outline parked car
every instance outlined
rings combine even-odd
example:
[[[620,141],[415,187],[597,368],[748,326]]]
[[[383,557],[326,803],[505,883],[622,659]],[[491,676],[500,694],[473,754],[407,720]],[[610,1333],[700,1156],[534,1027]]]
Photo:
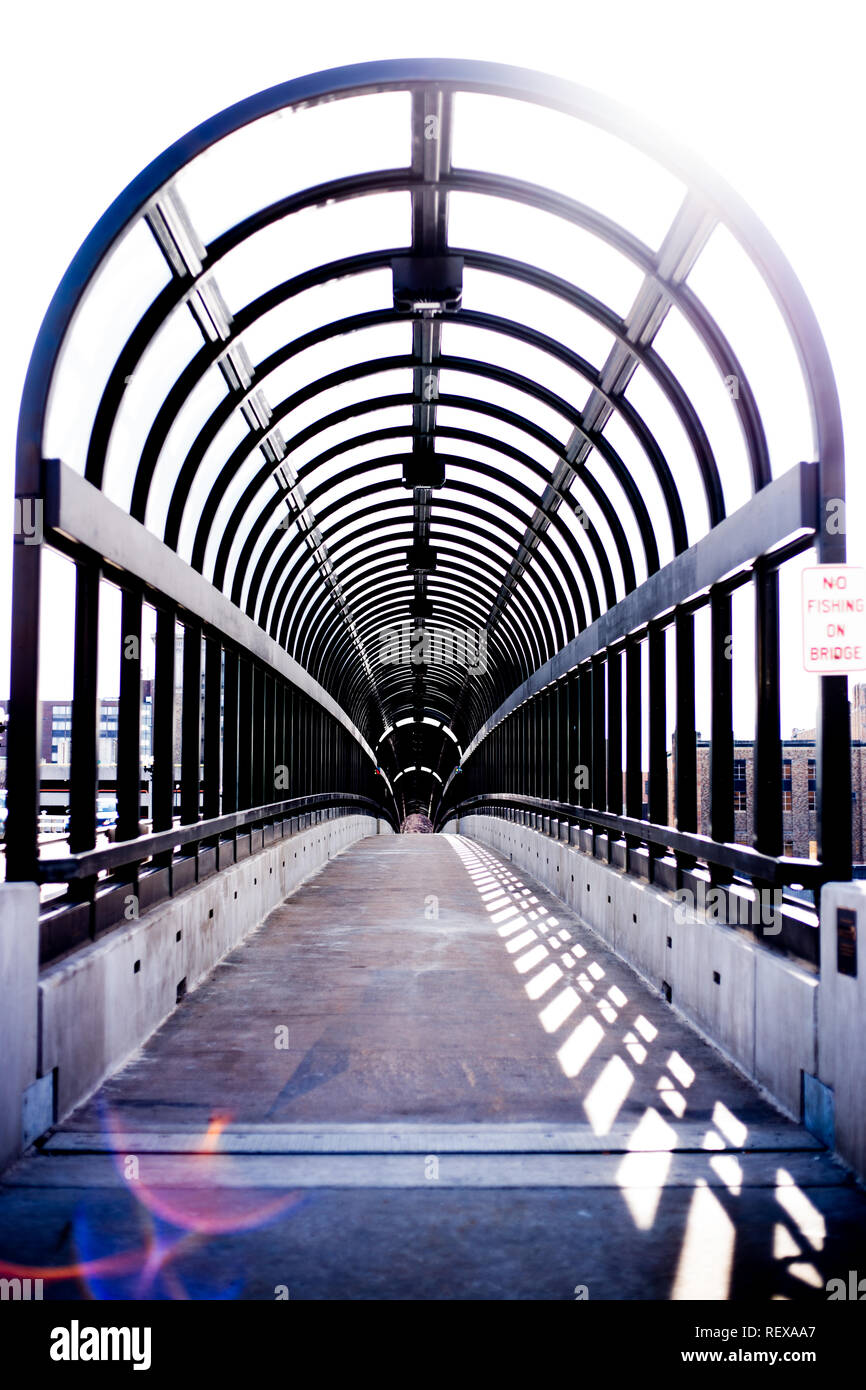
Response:
[[[109,832],[115,827],[118,817],[116,796],[111,794],[98,793],[97,800],[96,825],[98,830]]]

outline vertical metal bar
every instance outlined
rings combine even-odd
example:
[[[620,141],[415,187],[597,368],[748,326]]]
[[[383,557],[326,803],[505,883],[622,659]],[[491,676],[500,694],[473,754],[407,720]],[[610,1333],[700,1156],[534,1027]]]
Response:
[[[647,641],[648,647],[649,722],[648,741],[649,818],[651,822],[664,825],[668,824],[668,781],[666,727],[666,642],[664,629],[655,625],[650,625]]]
[[[319,707],[315,702],[311,702],[310,709],[311,737],[310,745],[311,759],[311,792],[316,793],[320,791],[321,757],[321,712]]]
[[[152,828],[156,832],[171,828],[173,820],[175,690],[175,619],[173,611],[158,608],[156,622],[155,667],[153,706]]]
[[[640,641],[630,640],[626,648],[626,815],[635,819],[641,819],[643,806],[642,729],[641,706],[642,701],[641,670],[642,651]]]
[[[587,807],[592,804],[592,764],[593,760],[592,747],[592,674],[589,662],[585,663],[579,670],[578,678],[579,682],[579,760],[582,773],[580,781],[587,784],[579,793],[578,800],[581,805]]]
[[[297,769],[295,762],[295,689],[292,685],[286,685],[285,742],[285,764],[289,771],[289,789],[285,796],[297,796]],[[343,765],[343,782],[348,788],[349,782],[349,773],[348,758]]]
[[[222,812],[226,814],[236,811],[238,807],[238,684],[239,665],[238,652],[226,647],[224,658],[223,725]]]
[[[558,763],[559,772],[557,794],[557,799],[562,803],[568,803],[570,799],[569,752],[569,681],[565,679],[560,682],[558,712],[559,720]]]
[[[755,574],[756,656],[757,705],[754,762],[755,807],[754,838],[755,847],[763,853],[776,856],[782,855],[783,831],[781,786],[781,758],[779,609],[778,572],[758,563]],[[850,762],[850,754],[846,753],[846,761]]]
[[[307,783],[307,745],[308,732],[306,726],[306,711],[307,697],[300,691],[296,691],[295,703],[294,745],[297,761],[298,785],[298,795],[303,796],[307,794],[309,789]],[[353,770],[353,782],[358,780],[358,770],[356,766]]]
[[[286,778],[283,770],[286,764],[285,749],[285,703],[286,687],[282,677],[275,677],[274,704],[274,725],[275,729],[274,742],[275,781],[274,798],[278,801],[287,799],[290,794],[286,785]],[[277,785],[276,769],[279,769],[279,785]]]
[[[252,666],[246,658],[239,658],[238,728],[238,810],[248,809],[252,804],[252,727],[253,721],[252,698]]]
[[[220,776],[221,772],[220,741],[222,669],[222,648],[218,638],[208,635],[205,640],[204,739],[203,774],[203,815],[205,819],[217,817],[220,813]]]
[[[264,683],[263,744],[264,793],[263,804],[271,803],[278,799],[276,788],[276,760],[275,755],[276,741],[275,718],[276,710],[274,677],[266,673]]]
[[[98,787],[98,736],[99,714],[97,692],[100,570],[98,563],[89,559],[76,563],[76,587],[70,781],[70,818],[69,847],[72,854],[94,848],[96,827],[96,802]]]
[[[527,794],[532,797],[537,796],[537,765],[538,761],[537,744],[537,705],[535,699],[531,698],[527,705]]]
[[[711,647],[711,700],[710,793],[710,832],[713,838],[722,842],[732,842],[735,834],[733,764],[734,743],[733,724],[733,699],[732,602],[730,592],[715,587],[710,595]]]
[[[40,724],[39,676],[41,566],[42,545],[30,543],[20,527],[13,540],[11,676],[9,714],[7,780],[9,800],[9,812],[6,831],[6,876],[8,881],[34,881],[38,879],[38,817],[40,806],[41,729]]]
[[[693,832],[697,830],[697,768],[695,714],[695,646],[693,613],[678,611],[675,618],[676,739],[675,760],[675,803],[676,825],[679,830]]]
[[[253,668],[253,699],[252,710],[253,714],[252,737],[252,805],[261,805],[268,798],[265,793],[264,747],[265,671],[256,664]]]
[[[198,623],[189,621],[184,627],[182,683],[181,730],[181,805],[180,814],[182,824],[192,824],[199,819],[200,807],[201,744],[201,629]]]
[[[607,666],[607,810],[617,815],[622,815],[623,803],[622,730],[622,659],[619,651],[608,653]]]
[[[846,881],[852,878],[852,797],[850,723],[847,686],[847,676],[821,676],[816,755],[817,791],[816,801],[818,857],[823,866],[827,881]]]
[[[568,688],[568,708],[569,720],[567,750],[568,793],[566,798],[569,804],[574,805],[581,800],[579,769],[580,754],[579,745],[579,681],[576,674],[570,674],[567,678]]]
[[[117,839],[122,840],[136,838],[140,831],[141,743],[141,660],[142,598],[140,592],[124,588],[121,601],[120,670],[116,782],[117,786]]]
[[[852,877],[852,806],[850,716],[847,675],[820,676],[816,737],[817,790],[816,805],[818,854],[827,881],[846,881]],[[815,540],[818,562],[825,565],[846,564],[845,486],[844,447],[839,409],[828,362],[829,388],[823,403],[826,408],[823,436],[818,451],[818,497],[820,522]]]
[[[546,765],[546,778],[545,795],[547,799],[554,800],[558,799],[559,725],[558,706],[558,688],[554,686],[547,693],[547,722],[548,742]]]
[[[606,795],[605,762],[605,660],[599,655],[592,662],[592,804],[595,809],[604,810]]]

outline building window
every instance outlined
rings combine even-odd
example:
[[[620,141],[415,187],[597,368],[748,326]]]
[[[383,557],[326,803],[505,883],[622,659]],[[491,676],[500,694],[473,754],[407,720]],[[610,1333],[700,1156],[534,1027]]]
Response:
[[[734,811],[747,811],[746,773],[746,759],[734,759],[733,770]]]
[[[807,762],[808,790],[808,810],[812,811],[816,811],[816,790],[817,786],[816,777],[816,760],[810,757]]]
[[[782,764],[782,806],[783,812],[793,812],[792,787],[792,763],[790,758],[784,758]]]

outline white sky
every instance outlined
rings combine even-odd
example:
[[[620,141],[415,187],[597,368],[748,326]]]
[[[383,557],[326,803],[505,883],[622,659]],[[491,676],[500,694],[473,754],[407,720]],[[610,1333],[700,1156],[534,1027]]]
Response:
[[[2,92],[6,153],[7,212],[1,232],[5,260],[2,400],[3,482],[0,497],[0,590],[9,593],[12,473],[17,405],[30,350],[51,294],[83,237],[123,186],[164,147],[203,118],[259,89],[301,74],[349,62],[424,55],[483,58],[543,69],[608,93],[692,147],[729,179],[768,225],[799,274],[824,330],[842,396],[848,458],[849,561],[864,563],[863,526],[866,513],[860,380],[864,355],[857,334],[866,310],[862,255],[862,36],[859,6],[827,0],[817,18],[814,6],[757,0],[710,7],[667,0],[651,5],[626,0],[614,8],[538,0],[531,7],[441,2],[415,7],[400,3],[304,7],[250,0],[243,6],[155,1],[135,9],[88,0],[70,6],[45,0],[5,18],[8,61]],[[798,623],[786,645],[784,727],[813,724],[814,685],[798,672],[799,618],[790,602],[785,617]],[[0,612],[0,693],[8,689],[8,601]],[[50,645],[60,650],[69,634],[62,616]],[[748,733],[748,700],[743,696],[736,733]],[[117,683],[104,673],[104,694]],[[698,723],[706,730],[707,713],[699,708]]]

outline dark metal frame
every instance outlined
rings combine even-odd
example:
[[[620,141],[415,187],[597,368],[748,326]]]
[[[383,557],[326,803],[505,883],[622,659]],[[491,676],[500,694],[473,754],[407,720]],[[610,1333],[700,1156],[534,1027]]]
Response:
[[[707,601],[711,608],[713,701],[713,843],[731,838],[732,771],[730,664],[722,655],[734,583],[755,583],[758,616],[757,849],[779,857],[778,563],[812,544],[821,563],[844,562],[845,535],[824,525],[829,502],[845,499],[839,403],[823,338],[802,289],[775,243],[740,198],[698,161],[600,95],[524,70],[451,60],[418,60],[347,67],[282,84],[222,112],[179,140],[133,181],[101,219],[73,261],[45,316],[27,375],[19,425],[16,494],[47,503],[46,540],[74,557],[78,581],[71,844],[84,852],[93,845],[95,667],[92,652],[100,573],[122,584],[124,632],[136,631],[144,596],[158,607],[154,801],[160,830],[171,824],[174,624],[184,623],[182,819],[198,820],[199,737],[204,738],[204,813],[211,821],[221,799],[214,761],[221,717],[239,730],[223,749],[222,811],[246,810],[262,797],[266,767],[290,733],[292,772],[311,787],[336,774],[351,795],[378,790],[392,814],[425,808],[443,820],[484,766],[485,791],[565,792],[573,727],[569,692],[578,689],[580,758],[592,769],[591,810],[618,816],[624,760],[626,841],[639,840],[640,666],[644,641],[649,665],[649,820],[661,827],[667,818],[664,628],[676,627],[677,822],[682,835],[695,833],[693,611]],[[358,360],[272,405],[261,395],[276,368],[328,338],[361,343],[367,330],[408,317],[391,305],[322,325],[241,370],[243,332],[276,306],[337,279],[381,270],[405,255],[461,257],[466,269],[520,282],[581,310],[613,337],[607,360],[593,364],[545,333],[507,317],[466,308],[412,316],[411,352]],[[411,93],[411,158],[407,168],[366,172],[293,193],[200,245],[172,182],[186,164],[230,133],[274,111],[391,90]],[[558,110],[628,140],[685,183],[686,197],[656,250],[594,209],[533,183],[452,165],[453,97],[462,91],[511,98]],[[814,460],[773,480],[758,403],[732,347],[686,280],[717,224],[726,224],[761,273],[787,324],[802,367],[813,422]],[[42,459],[46,411],[60,353],[80,303],[121,236],[144,218],[164,254],[171,276],[132,331],[106,382],[91,432],[84,482]],[[117,514],[101,493],[112,431],[128,383],[167,316],[186,305],[202,329],[204,344],[172,384],[148,431],[131,490],[129,527],[145,520],[151,479],[172,425],[205,372],[217,364],[229,389],[178,467],[163,533],[119,556],[109,534]],[[207,305],[223,257],[268,225],[324,203],[399,191],[411,199],[411,243],[320,265],[270,289],[216,326]],[[642,271],[643,285],[624,318],[571,282],[528,263],[448,242],[448,202],[453,193],[486,194],[543,210],[603,240]],[[37,854],[39,548],[15,544],[8,852],[10,877],[45,876]],[[726,518],[724,475],[696,409],[653,343],[671,307],[693,328],[722,377],[737,377],[736,411],[751,469],[753,497],[735,518]],[[847,692],[844,678],[824,677],[818,719],[819,854],[824,878],[851,875]],[[487,673],[376,668],[376,632],[410,613],[433,628],[472,618],[488,635]],[[663,450],[625,392],[639,365],[654,378],[686,433],[711,526],[706,536],[692,536]],[[451,320],[526,344],[572,370],[589,391],[581,407],[508,369],[443,351],[443,330]],[[178,551],[185,503],[209,446],[233,411],[242,411],[249,433],[214,475],[189,557],[199,588],[173,570],[173,592],[159,587],[167,553]],[[123,833],[137,828],[135,666],[122,666],[118,783]],[[286,441],[279,422],[332,389],[403,370],[411,387],[329,411]],[[614,411],[629,429],[660,487],[664,513],[655,517],[603,429]],[[410,438],[413,455],[444,454],[447,491],[403,487],[402,466],[391,450]],[[207,575],[208,542],[226,485],[258,449],[263,463],[229,515]],[[488,380],[510,390],[515,409],[438,389],[441,371]],[[347,518],[360,503],[373,524],[392,514],[405,518],[405,532],[372,551],[363,531],[345,534]],[[616,479],[633,514],[647,579],[639,584],[626,531],[605,490],[605,469]],[[309,709],[321,709],[328,751],[347,734],[354,765],[328,772],[311,737]],[[350,431],[279,484],[281,466],[331,426]],[[432,543],[440,558],[435,572],[406,573],[406,551]],[[374,783],[378,747],[391,780],[411,762],[436,772],[401,777],[393,805],[388,779]],[[553,409],[564,426],[559,438],[533,424],[526,402]],[[625,704],[626,738],[604,741],[603,712],[613,729]],[[378,427],[377,412],[406,409],[407,425]],[[521,703],[531,711],[531,749],[523,726],[507,720]],[[675,559],[660,569],[661,528],[669,533]],[[477,427],[440,420],[444,408],[461,410]],[[202,634],[206,650],[203,731],[199,689]],[[525,449],[497,438],[502,424],[520,433]],[[537,493],[513,477],[514,462],[530,470]],[[272,476],[279,485],[263,506],[256,498]],[[187,249],[172,234],[172,217],[185,224]],[[288,505],[295,529],[277,526]],[[696,843],[681,861],[707,856]],[[301,711],[293,689],[314,701]],[[495,522],[484,545],[480,521]],[[439,139],[425,139],[431,116]],[[721,850],[713,871],[727,871]]]

